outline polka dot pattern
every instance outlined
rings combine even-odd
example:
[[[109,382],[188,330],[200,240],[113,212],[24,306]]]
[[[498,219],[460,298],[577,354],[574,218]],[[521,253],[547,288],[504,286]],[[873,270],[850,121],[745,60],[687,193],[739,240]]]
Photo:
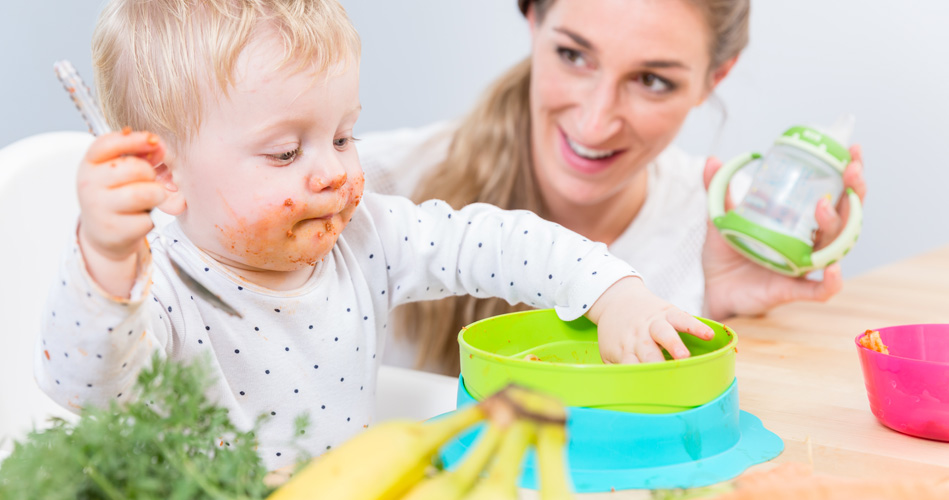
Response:
[[[367,194],[332,251],[315,268],[309,280],[299,289],[276,293],[236,277],[201,254],[175,222],[166,228],[164,241],[179,240],[171,248],[153,240],[151,274],[139,280],[127,305],[100,295],[85,276],[80,252],[69,252],[59,284],[52,292],[43,332],[44,348],[53,355],[43,360],[37,375],[43,388],[62,404],[77,398],[104,405],[125,392],[153,352],[188,360],[211,354],[218,401],[238,424],[249,428],[259,415],[267,415],[259,434],[259,452],[270,469],[292,464],[297,453],[290,439],[316,455],[369,426],[379,352],[388,330],[387,317],[391,308],[408,301],[472,293],[547,307],[558,306],[561,317],[577,316],[620,276],[631,274],[629,266],[605,255],[603,245],[581,242],[577,236],[525,212],[504,212],[486,205],[474,205],[456,212],[443,202],[427,202],[417,207],[406,199]],[[244,314],[242,319],[228,315],[192,295],[171,269],[167,255],[169,251],[211,290]],[[294,431],[294,420],[303,413],[310,414],[311,427],[302,437]]]

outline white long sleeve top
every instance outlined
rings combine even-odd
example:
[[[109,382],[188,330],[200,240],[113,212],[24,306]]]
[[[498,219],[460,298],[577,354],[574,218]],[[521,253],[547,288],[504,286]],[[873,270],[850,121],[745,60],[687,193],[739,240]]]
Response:
[[[608,253],[604,244],[594,243],[525,211],[505,211],[479,203],[454,212],[445,202],[430,201],[417,206],[404,198],[367,193],[330,254],[317,265],[306,284],[293,291],[274,291],[246,282],[193,245],[175,222],[164,228],[162,238],[149,237],[153,249],[129,300],[114,298],[100,289],[87,273],[77,243],[65,253],[58,279],[51,289],[35,362],[36,377],[41,387],[57,402],[72,409],[127,399],[138,373],[156,351],[162,356],[187,361],[209,356],[214,379],[209,396],[228,410],[231,418],[240,428],[249,429],[259,415],[268,415],[258,433],[260,455],[271,470],[294,463],[299,447],[316,456],[370,425],[377,371],[389,329],[388,312],[399,304],[460,294],[501,297],[512,303],[523,302],[539,307],[554,307],[563,320],[579,318],[608,287],[623,277],[637,275],[630,265]],[[169,265],[169,253],[205,286],[243,313],[243,319],[230,316],[191,294]],[[294,418],[308,412],[311,424],[304,436],[294,435]]]

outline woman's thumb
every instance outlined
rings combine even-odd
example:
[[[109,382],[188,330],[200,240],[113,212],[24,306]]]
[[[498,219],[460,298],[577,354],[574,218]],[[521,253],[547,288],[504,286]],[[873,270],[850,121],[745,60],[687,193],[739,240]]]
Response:
[[[717,171],[722,167],[722,162],[714,156],[709,156],[706,161],[703,173],[703,178],[706,191],[709,187],[712,179]]]

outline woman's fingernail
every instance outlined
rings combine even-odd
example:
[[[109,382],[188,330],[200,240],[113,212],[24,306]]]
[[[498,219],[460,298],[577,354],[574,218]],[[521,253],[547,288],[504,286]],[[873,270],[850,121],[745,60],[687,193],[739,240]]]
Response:
[[[131,134],[132,130],[130,126],[126,126],[124,127],[123,127],[121,132],[122,134],[127,136],[127,135]]]
[[[147,143],[151,145],[157,145],[159,141],[159,139],[156,135],[149,133],[147,139]]]

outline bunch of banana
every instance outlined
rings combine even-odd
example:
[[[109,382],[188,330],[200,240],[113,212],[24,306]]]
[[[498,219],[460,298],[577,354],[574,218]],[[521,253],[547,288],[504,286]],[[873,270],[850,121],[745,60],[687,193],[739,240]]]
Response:
[[[302,500],[317,499],[350,500],[493,500],[518,499],[517,483],[524,454],[531,445],[536,444],[539,471],[540,494],[541,500],[560,500],[572,498],[564,458],[566,412],[558,401],[522,388],[511,386],[477,404],[458,410],[442,418],[430,422],[396,421],[381,424],[363,432],[341,446],[316,459],[270,496],[267,500]],[[487,421],[477,441],[455,469],[428,474],[440,447],[457,434],[481,420]]]

